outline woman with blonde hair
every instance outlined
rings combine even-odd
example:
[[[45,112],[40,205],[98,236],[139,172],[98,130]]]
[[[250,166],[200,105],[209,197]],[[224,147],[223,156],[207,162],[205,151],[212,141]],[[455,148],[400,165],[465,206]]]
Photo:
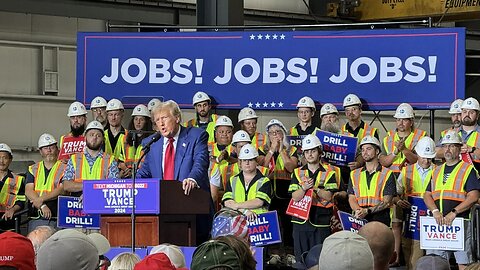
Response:
[[[133,270],[136,263],[140,261],[140,260],[139,256],[133,253],[129,252],[125,252],[119,254],[112,259],[111,264],[108,268],[110,270]]]

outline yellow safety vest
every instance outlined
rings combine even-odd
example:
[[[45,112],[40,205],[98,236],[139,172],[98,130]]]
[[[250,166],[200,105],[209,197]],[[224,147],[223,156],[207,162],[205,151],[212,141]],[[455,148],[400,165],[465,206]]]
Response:
[[[368,135],[374,137],[375,133],[377,132],[377,128],[375,128],[371,126],[364,122],[364,127],[360,129],[356,137],[359,138],[358,139],[358,145],[364,137]],[[341,129],[341,133],[352,137],[355,137],[354,135],[347,130],[346,124],[344,125],[343,125]]]
[[[33,165],[29,166],[29,171],[34,177],[34,190],[39,196],[50,193],[59,186],[65,170],[66,164],[58,160],[52,167],[48,175],[47,179],[45,179],[45,172],[44,161],[41,161]]]
[[[340,188],[342,183],[342,178],[341,171],[340,167],[332,165],[332,164],[325,162],[321,161],[320,163],[324,168],[326,170],[332,170],[335,172],[335,176],[336,182],[338,186],[338,188]]]
[[[432,177],[433,170],[432,167],[427,174],[422,185],[422,180],[417,168],[417,164],[412,164],[402,168],[401,174],[402,178],[402,184],[405,191],[405,196],[410,196],[423,197],[427,187]]]
[[[262,186],[270,181],[267,177],[263,177],[259,179],[257,179],[254,183],[250,183],[248,190],[248,194],[245,187],[240,179],[239,173],[230,179],[230,184],[232,188],[232,191],[226,192],[223,196],[222,201],[226,200],[231,199],[238,203],[244,202],[250,200],[257,198],[265,201],[269,204],[271,203],[271,199],[269,195],[260,191],[259,191]],[[269,207],[264,206],[254,209],[248,209],[258,214],[267,212]]]
[[[263,149],[264,146],[265,148],[266,142],[265,135],[261,133],[256,132],[254,136],[251,139],[251,143],[257,150],[259,149]]]
[[[435,202],[439,201],[440,212],[443,212],[443,199],[457,201],[460,203],[465,201],[467,192],[464,190],[464,186],[467,180],[469,175],[474,168],[473,166],[461,160],[455,167],[448,177],[445,183],[443,183],[444,175],[444,171],[446,164],[436,167],[433,173],[431,184],[431,188],[432,196]]]
[[[226,170],[226,177],[224,180],[222,177],[222,187],[225,189],[227,181],[229,181],[231,178],[239,173],[240,173],[240,167],[238,162],[230,164],[229,164],[227,169]],[[257,168],[261,173],[263,176],[267,177],[269,172],[269,169],[266,167],[261,166],[257,166]]]
[[[338,186],[336,182],[330,183],[329,181],[335,172],[330,169],[325,170],[327,171],[321,171],[317,174],[313,188],[314,189],[319,188],[317,187],[323,186],[327,189],[338,189]],[[300,188],[300,185],[303,183],[302,178],[305,177],[309,177],[309,173],[308,170],[304,170],[300,168],[296,168],[293,173],[298,180],[300,184],[291,184],[289,188],[289,192],[293,192]],[[319,200],[319,199],[315,193],[313,193],[313,198],[312,205],[325,208],[329,208],[333,207],[333,203],[329,201],[323,199]]]
[[[97,157],[92,167],[90,167],[86,158],[83,153],[79,153],[71,156],[71,160],[75,171],[74,182],[81,182],[84,180],[97,180],[104,179],[108,177],[108,170],[114,160],[114,157],[104,153],[101,156]]]
[[[215,143],[215,139],[214,135],[215,127],[216,120],[218,119],[218,115],[216,114],[211,114],[210,116],[210,120],[206,128],[206,132],[207,132],[209,136],[208,140],[208,144],[212,144]],[[195,117],[194,119],[191,119],[183,124],[187,127],[198,127],[197,119]]]
[[[396,150],[395,143],[400,140],[397,132],[393,131],[389,131],[387,135],[383,141],[384,147],[387,153],[388,154],[392,153]],[[416,129],[409,134],[405,141],[405,147],[412,150],[418,142],[422,137],[426,136],[426,132],[422,130]],[[395,172],[400,172],[402,167],[405,165],[406,159],[405,155],[403,153],[399,153],[395,158],[392,163],[392,164],[389,168]]]
[[[6,212],[9,208],[13,207],[16,201],[26,201],[25,195],[17,195],[24,181],[24,177],[19,175],[13,174],[14,178],[7,177],[2,188],[0,192],[0,212]]]
[[[295,125],[294,127],[290,128],[289,135],[292,136],[299,136],[299,133]],[[321,130],[319,128],[315,128],[313,132],[311,134],[315,135],[317,131]]]
[[[125,141],[125,147],[124,145],[125,153],[125,158],[124,162],[125,164],[128,168],[132,168],[134,163],[138,162],[143,153],[143,146],[141,145],[137,146],[136,149],[132,146],[128,145]],[[140,169],[141,164],[140,162],[139,167]]]
[[[220,176],[221,174],[223,184],[226,184],[227,179],[229,179],[227,176],[228,169],[229,165],[228,161],[224,159],[219,163],[213,162],[209,173],[210,177],[211,177],[213,173],[217,168],[219,170]],[[222,151],[221,152],[218,148],[218,144],[214,143],[211,147],[211,155],[215,157],[218,157]],[[231,155],[233,149],[233,145],[229,145],[224,149],[226,149],[228,154]]]
[[[362,168],[358,168],[354,170],[350,173],[352,184],[356,199],[360,207],[364,208],[367,207],[371,207],[379,204],[383,199],[383,193],[386,183],[393,171],[387,168],[383,167],[381,171],[377,171],[372,177],[369,187],[367,183],[366,171]]]
[[[104,131],[105,149],[105,153],[109,155],[114,155],[112,156],[116,159],[114,160],[124,161],[125,159],[124,152],[125,154],[124,147],[125,135],[124,133],[120,133],[120,134],[114,149],[112,149],[111,142],[110,144],[108,133],[108,129]]]

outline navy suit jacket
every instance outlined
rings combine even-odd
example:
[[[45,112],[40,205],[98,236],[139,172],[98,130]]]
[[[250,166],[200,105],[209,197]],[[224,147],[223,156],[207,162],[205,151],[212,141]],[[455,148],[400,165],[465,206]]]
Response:
[[[175,165],[174,176],[176,180],[181,181],[187,178],[191,178],[195,179],[200,187],[205,190],[210,191],[210,187],[208,177],[209,158],[208,145],[208,134],[202,129],[194,127],[186,127],[180,126],[180,131],[175,151]],[[158,178],[163,181],[163,172],[162,156],[165,137],[161,137],[158,141],[152,144],[150,151],[146,156],[144,162],[136,175],[140,178]],[[142,144],[148,143],[152,136],[150,136],[143,141]]]

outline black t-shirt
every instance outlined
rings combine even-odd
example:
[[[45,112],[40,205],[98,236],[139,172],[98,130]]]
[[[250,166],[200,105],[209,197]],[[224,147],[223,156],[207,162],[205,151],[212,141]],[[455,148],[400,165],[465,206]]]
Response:
[[[313,134],[313,133],[316,129],[317,128],[313,125],[308,126],[305,130],[302,130],[300,123],[297,123],[294,128],[297,130],[298,135],[306,135]]]
[[[110,144],[112,151],[115,151],[115,148],[117,144],[118,140],[120,136],[120,134],[125,134],[125,130],[122,126],[121,128],[120,131],[115,137],[113,134],[110,129],[109,127],[108,130],[108,135],[110,143]]]
[[[55,198],[55,199],[43,202],[50,210],[52,214],[52,217],[57,217],[58,215],[58,198]],[[29,202],[28,204],[29,214],[30,217],[38,217],[39,215],[38,209],[33,206],[33,204]],[[26,177],[26,184],[32,183],[31,184],[35,185],[34,179],[35,180],[34,176],[28,171]],[[44,165],[44,170],[45,174],[44,178],[46,182],[51,169],[47,169]]]
[[[362,119],[361,122],[361,123],[354,131],[353,128],[347,122],[345,126],[347,131],[352,134],[356,137],[357,137],[360,130],[360,129],[364,129],[365,125],[365,123]],[[378,139],[379,139],[378,130],[375,130],[374,137]]]

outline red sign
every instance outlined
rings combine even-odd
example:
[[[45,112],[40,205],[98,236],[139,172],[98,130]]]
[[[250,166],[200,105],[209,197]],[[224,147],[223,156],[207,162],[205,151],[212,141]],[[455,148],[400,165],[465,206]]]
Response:
[[[308,219],[311,206],[312,202],[312,196],[313,190],[309,189],[301,200],[297,202],[294,201],[293,198],[291,199],[287,209],[286,214],[302,219],[306,220]]]
[[[80,137],[64,137],[63,143],[60,150],[58,160],[68,159],[72,154],[77,153],[82,153],[84,150],[85,144],[85,140],[83,136],[78,136]]]

